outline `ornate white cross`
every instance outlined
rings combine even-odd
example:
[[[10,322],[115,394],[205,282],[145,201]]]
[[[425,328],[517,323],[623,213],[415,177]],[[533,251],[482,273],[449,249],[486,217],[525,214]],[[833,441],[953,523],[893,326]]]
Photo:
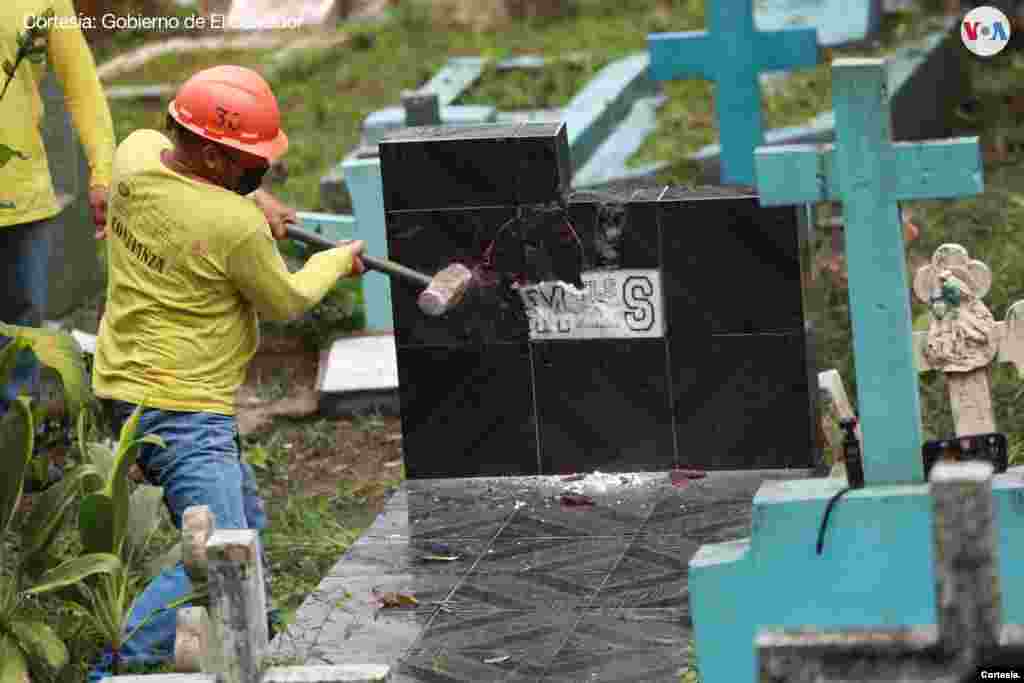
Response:
[[[989,366],[997,362],[1014,363],[1019,373],[1024,373],[1024,301],[1018,301],[1009,308],[1004,322],[997,322],[982,300],[992,287],[992,273],[985,263],[970,258],[966,249],[958,244],[944,244],[936,250],[930,264],[919,269],[914,279],[913,290],[916,297],[929,306],[931,321],[928,331],[914,333],[915,361],[919,372],[938,371],[945,373],[957,437],[996,432],[990,389]]]

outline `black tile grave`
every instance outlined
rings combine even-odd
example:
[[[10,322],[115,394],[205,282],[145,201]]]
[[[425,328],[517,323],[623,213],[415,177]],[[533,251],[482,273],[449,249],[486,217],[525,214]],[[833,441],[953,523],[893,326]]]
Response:
[[[678,683],[680,670],[687,665],[691,628],[685,567],[700,544],[748,537],[751,498],[764,480],[800,476],[797,472],[774,472],[714,473],[681,487],[673,486],[667,473],[594,476],[575,482],[541,476],[406,481],[368,532],[346,554],[296,615],[295,626],[275,640],[270,653],[312,664],[386,664],[392,667],[392,680],[401,683],[526,683],[577,683],[596,680]],[[372,603],[372,589],[409,591],[420,603],[413,609],[381,609]],[[559,494],[573,484],[594,501],[590,506],[563,505]]]
[[[801,296],[801,243],[797,208],[761,208],[750,188],[636,187],[620,191],[565,192],[570,174],[564,125],[519,125],[411,129],[384,140],[380,145],[390,257],[430,273],[457,261],[472,267],[478,276],[464,304],[441,319],[426,318],[416,307],[416,289],[398,285],[393,290],[406,466],[410,478],[551,474],[596,470],[616,472],[657,471],[679,466],[712,469],[811,468],[816,462],[814,436],[817,396]],[[650,330],[659,321],[666,333],[659,337],[534,339],[517,286],[543,281],[565,281],[581,286],[580,272],[639,270],[626,320],[633,330]],[[644,297],[656,292],[660,278],[661,306]]]

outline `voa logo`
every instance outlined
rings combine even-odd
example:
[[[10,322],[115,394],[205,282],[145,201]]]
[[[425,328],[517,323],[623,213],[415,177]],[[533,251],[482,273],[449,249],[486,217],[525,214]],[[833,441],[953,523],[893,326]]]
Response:
[[[1003,50],[1008,43],[1010,36],[1010,23],[1005,14],[996,8],[988,6],[981,6],[975,8],[966,14],[963,20],[961,28],[961,35],[962,41],[969,51],[978,56],[987,57],[994,56]]]

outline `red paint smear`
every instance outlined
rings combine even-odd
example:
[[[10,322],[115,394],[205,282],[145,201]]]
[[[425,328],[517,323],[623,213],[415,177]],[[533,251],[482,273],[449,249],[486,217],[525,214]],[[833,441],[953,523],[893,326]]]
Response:
[[[680,487],[684,487],[692,480],[705,478],[708,474],[704,471],[698,470],[677,469],[670,471],[670,479],[673,486]]]
[[[572,494],[563,494],[561,497],[561,502],[564,506],[571,507],[593,506],[596,503],[589,497],[584,495]]]

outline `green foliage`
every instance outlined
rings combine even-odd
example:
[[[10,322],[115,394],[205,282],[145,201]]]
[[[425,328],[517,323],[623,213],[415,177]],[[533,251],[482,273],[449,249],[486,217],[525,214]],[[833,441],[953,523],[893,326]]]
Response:
[[[41,364],[56,371],[60,377],[62,382],[67,414],[72,423],[76,423],[81,412],[90,409],[93,400],[82,350],[71,335],[63,331],[10,325],[0,323],[0,334],[16,339],[23,347],[27,346],[36,356]],[[6,363],[0,362],[0,369],[6,368]],[[0,379],[6,380],[6,375],[0,373]]]
[[[10,409],[0,420],[0,539],[6,536],[19,505],[23,491],[23,483],[33,449],[34,426],[29,403],[25,398],[19,398],[10,405]]]
[[[581,85],[591,79],[610,62],[606,54],[582,56],[578,58],[557,61],[540,70],[498,70],[494,64],[502,57],[496,57],[494,62],[485,70],[477,84],[459,98],[458,103],[468,105],[476,104],[491,105],[499,101],[504,109],[552,109],[566,106],[578,92]]]
[[[273,508],[269,527],[263,534],[264,548],[275,569],[271,572],[272,590],[277,604],[289,614],[297,609],[310,593],[314,591],[327,571],[359,536],[363,526],[350,526],[339,521],[339,512],[345,501],[324,496],[305,497],[295,492],[281,506]]]
[[[109,572],[121,564],[114,556],[88,555],[71,559],[43,572],[36,581],[28,585],[22,585],[33,561],[46,553],[81,481],[81,477],[71,476],[40,499],[28,517],[30,524],[23,524],[22,550],[12,576],[0,574],[0,672],[0,681],[21,680],[6,678],[28,672],[57,672],[66,666],[69,657],[67,649],[62,641],[46,623],[29,617],[22,606],[26,597],[57,591],[78,584],[88,577]],[[19,398],[0,421],[0,550],[7,547],[8,534],[17,515],[22,496],[24,480],[32,454],[33,432],[33,418],[28,399]],[[0,553],[0,569],[7,569],[9,563],[4,555]]]

